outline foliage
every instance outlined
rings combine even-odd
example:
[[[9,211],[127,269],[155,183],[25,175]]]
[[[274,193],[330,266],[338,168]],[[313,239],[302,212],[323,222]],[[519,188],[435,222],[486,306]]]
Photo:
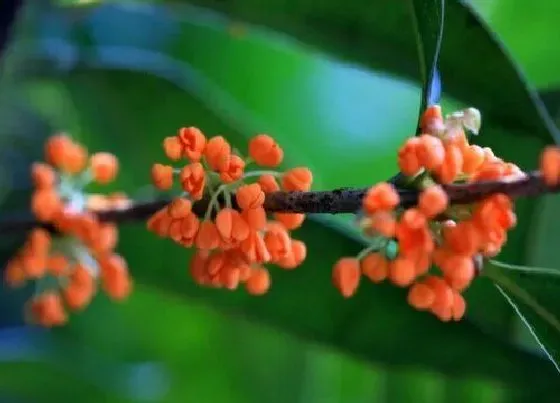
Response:
[[[535,167],[541,147],[557,138],[557,131],[538,97],[496,39],[474,13],[461,2],[448,2],[443,14],[438,1],[374,2],[341,10],[337,2],[260,2],[246,1],[192,1],[190,5],[162,2],[155,5],[96,5],[66,8],[56,7],[36,17],[34,34],[24,39],[29,53],[21,70],[28,97],[39,116],[27,112],[25,123],[40,122],[45,126],[20,129],[30,137],[13,146],[11,154],[3,150],[1,166],[6,167],[16,159],[25,167],[40,154],[41,139],[56,127],[75,133],[92,149],[107,149],[118,153],[123,167],[122,178],[115,184],[137,198],[150,198],[155,195],[140,172],[148,172],[149,162],[161,159],[160,140],[180,126],[194,124],[213,134],[225,133],[233,144],[240,147],[251,134],[268,131],[286,148],[286,165],[306,164],[314,171],[318,189],[367,185],[390,178],[397,169],[394,154],[401,142],[416,130],[419,93],[426,102],[436,60],[440,15],[445,15],[446,28],[439,64],[444,93],[443,106],[474,105],[483,111],[486,126],[478,141],[525,168]],[[519,349],[516,314],[488,279],[481,279],[468,294],[470,307],[467,321],[448,326],[407,307],[403,292],[387,286],[366,286],[357,297],[345,302],[333,291],[328,270],[337,258],[360,250],[359,238],[346,216],[311,220],[296,234],[308,243],[309,259],[297,272],[279,275],[269,296],[259,300],[240,294],[224,294],[197,288],[185,276],[189,253],[154,239],[137,224],[123,224],[120,250],[127,258],[141,290],[125,308],[110,307],[102,300],[68,327],[56,332],[56,337],[87,343],[122,360],[162,356],[177,373],[184,370],[184,344],[202,345],[201,335],[180,324],[188,317],[197,326],[205,327],[206,313],[192,313],[188,307],[196,301],[276,327],[305,339],[320,342],[378,365],[403,368],[417,367],[458,377],[479,377],[497,380],[520,394],[546,389],[558,374],[542,356]],[[521,200],[517,207],[519,222],[499,260],[513,263],[555,265],[538,251],[554,239],[554,227],[532,223],[549,221],[555,208],[541,209],[543,200]],[[560,310],[550,275],[522,274],[502,269],[554,314]],[[517,301],[552,355],[558,354],[558,334],[521,301]],[[3,211],[15,211],[25,203],[28,188],[23,167],[11,181],[23,187],[4,198]],[[255,330],[239,330],[252,337],[270,337],[271,342],[261,349],[268,352],[283,336],[263,336]],[[295,36],[301,44],[249,23],[259,24]],[[152,325],[144,325],[140,312],[154,316]],[[241,327],[228,322],[213,334]],[[184,342],[167,334],[175,332],[190,336]],[[280,366],[290,367],[288,358],[275,358]],[[3,126],[2,141],[12,141],[5,134],[14,130]],[[192,4],[224,12],[230,19]],[[423,68],[416,67],[418,43]],[[168,319],[158,318],[158,310],[168,311]],[[18,244],[17,240],[2,245],[9,248]],[[263,376],[264,384],[278,382]],[[301,391],[295,382],[285,386]],[[260,367],[268,363],[254,359]]]

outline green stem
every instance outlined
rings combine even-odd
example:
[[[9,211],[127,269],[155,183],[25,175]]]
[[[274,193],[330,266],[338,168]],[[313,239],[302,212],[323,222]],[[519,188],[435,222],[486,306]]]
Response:
[[[273,176],[278,177],[282,176],[282,173],[280,172],[269,170],[258,170],[256,171],[252,171],[244,174],[243,178],[240,180],[251,177],[259,176],[267,174],[269,174]]]
[[[386,245],[387,241],[384,237],[381,241],[377,240],[374,240],[371,245],[365,248],[358,254],[356,258],[359,260],[361,260],[369,253],[375,250],[377,251],[381,249]]]
[[[227,191],[229,185],[223,184],[216,189],[216,190],[212,195],[212,196],[209,202],[207,210],[205,216],[205,220],[209,220],[211,216],[212,212],[214,208],[219,209],[218,200],[218,196],[224,191],[228,192]]]
[[[534,311],[539,316],[548,323],[560,334],[560,321],[544,307],[524,289],[522,288],[502,273],[498,266],[493,264],[491,261],[490,264],[485,266],[482,274],[492,280],[496,284],[517,298]]]
[[[228,208],[232,208],[232,202],[231,193],[226,189],[224,192],[224,194],[226,202],[226,207]]]

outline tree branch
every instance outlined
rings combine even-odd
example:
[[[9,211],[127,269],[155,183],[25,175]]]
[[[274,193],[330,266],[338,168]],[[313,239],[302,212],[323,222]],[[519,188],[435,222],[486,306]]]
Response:
[[[354,213],[361,209],[363,197],[369,188],[354,189],[350,188],[341,188],[329,191],[291,192],[276,192],[267,194],[264,205],[265,209],[269,212],[338,214],[343,213]],[[547,193],[555,193],[560,191],[560,185],[551,187],[547,186],[538,172],[531,172],[526,177],[512,181],[492,181],[475,183],[444,185],[444,189],[447,193],[451,204],[466,204],[481,200],[495,193],[501,193],[506,194],[513,198],[522,197],[531,197]],[[126,209],[106,211],[97,213],[98,218],[103,221],[120,223],[134,221],[145,221],[154,213],[168,204],[170,200],[165,199],[142,203],[137,203]],[[12,231],[25,231],[37,226],[45,226],[34,219],[30,214],[0,221],[0,235]],[[402,207],[409,207],[417,204],[419,192],[413,190],[399,189],[400,198]],[[193,204],[193,211],[199,216],[204,215],[208,205],[208,200],[204,199]]]

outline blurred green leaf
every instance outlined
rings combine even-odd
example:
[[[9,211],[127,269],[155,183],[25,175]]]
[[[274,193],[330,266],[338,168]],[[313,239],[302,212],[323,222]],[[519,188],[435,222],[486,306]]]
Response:
[[[507,261],[503,267],[498,261],[498,266],[490,268],[491,277],[497,277],[498,283],[519,312],[522,319],[522,331],[517,331],[517,337],[521,339],[533,336],[537,338],[538,344],[537,348],[542,347],[560,372],[560,295],[558,291],[560,284],[560,263],[556,251],[556,243],[560,221],[558,213],[559,197],[556,195],[543,198],[530,231],[531,247],[525,266],[508,266]],[[531,304],[537,306],[535,310]]]
[[[385,1],[364,2],[341,10],[339,1],[330,0],[319,3],[308,0],[270,0],[265,3],[254,0],[191,0],[187,3],[204,6],[226,14],[235,20],[263,25],[294,36],[306,44],[353,63],[358,63],[374,69],[381,69],[416,79],[419,75],[410,62],[416,58],[416,48],[415,33],[410,24],[410,1],[389,2]],[[457,99],[465,100],[483,111],[486,116],[509,127],[531,132],[549,141],[551,135],[559,142],[560,136],[538,95],[525,81],[523,75],[498,40],[466,2],[449,1],[445,9],[446,27],[439,64],[446,92]]]
[[[68,75],[61,76],[66,90],[56,87],[43,108],[50,109],[69,104],[65,90],[75,105],[81,137],[91,148],[117,151],[125,169],[119,184],[131,192],[146,184],[150,163],[162,159],[161,138],[184,124],[196,124],[209,133],[223,133],[238,147],[250,134],[272,127],[255,116],[255,110],[244,106],[258,104],[270,116],[279,110],[294,120],[272,131],[287,150],[288,164],[304,163],[316,171],[319,188],[366,184],[386,178],[395,170],[393,152],[416,122],[415,105],[406,105],[414,89],[386,77],[362,79],[363,73],[354,74],[359,85],[385,86],[377,105],[367,105],[383,116],[383,107],[388,105],[387,116],[397,118],[379,120],[377,129],[383,136],[353,137],[351,145],[329,118],[320,129],[308,124],[311,100],[325,98],[325,93],[315,93],[326,80],[319,81],[309,88],[309,78],[334,74],[326,62],[301,58],[286,45],[270,50],[270,43],[260,38],[243,37],[246,55],[252,55],[266,73],[256,85],[257,74],[236,58],[225,59],[235,48],[221,46],[220,59],[215,60],[219,30],[205,20],[192,27],[163,8],[145,9],[103,7],[84,15],[85,20],[64,18],[64,14],[51,14],[49,30],[43,33],[38,49]],[[309,245],[309,261],[295,273],[275,273],[273,291],[264,299],[249,298],[241,293],[224,293],[196,288],[186,277],[188,255],[173,245],[162,243],[133,227],[123,231],[122,250],[129,259],[138,282],[156,285],[173,294],[195,296],[225,309],[229,308],[277,325],[301,335],[338,346],[368,359],[399,365],[424,365],[446,373],[476,374],[510,381],[519,386],[532,381],[531,387],[546,381],[553,371],[544,369],[537,378],[532,367],[541,365],[545,362],[500,343],[467,322],[445,326],[429,316],[412,311],[406,304],[405,292],[388,286],[370,287],[351,301],[342,301],[330,284],[329,269],[338,257],[355,253],[359,246],[345,237],[310,221],[299,234]],[[353,155],[352,164],[332,164],[332,159]],[[169,81],[159,81],[151,76],[110,69],[145,71]],[[251,102],[243,104],[229,94],[244,92]],[[409,336],[410,329],[422,329],[422,334],[413,341]],[[312,287],[313,292],[296,292],[303,284]],[[406,122],[403,106],[410,107],[410,122]],[[397,115],[390,114],[394,104],[401,105]],[[270,102],[262,102],[262,93],[270,94]],[[325,274],[316,274],[317,267],[325,267]],[[295,77],[290,87],[285,84],[290,76]],[[292,131],[290,125],[305,124]],[[491,313],[500,306],[483,309]],[[137,245],[154,245],[139,250]],[[232,63],[223,69],[224,60]],[[153,30],[144,30],[146,26],[157,27]],[[275,73],[285,81],[275,80]],[[355,131],[364,133],[363,125]],[[304,126],[314,130],[302,132]],[[402,135],[385,136],[388,132]],[[334,76],[328,82],[337,83]],[[322,147],[309,147],[314,143]]]
[[[444,12],[445,0],[432,0],[426,1],[418,0],[414,0],[410,3],[413,9],[412,14],[412,20],[417,32],[416,38],[419,52],[419,61],[421,76],[421,81],[423,84],[422,96],[419,111],[420,116],[424,112],[428,105],[440,103],[441,94],[441,82],[437,68],[440,50],[443,37],[444,23]]]
[[[357,249],[353,242],[333,232],[328,232],[320,225],[310,222],[296,235],[308,244],[309,252],[308,261],[294,272],[285,273],[280,270],[273,271],[273,288],[266,298],[257,298],[246,295],[243,291],[232,293],[201,289],[185,279],[189,254],[164,241],[156,243],[150,234],[138,234],[139,225],[123,228],[121,245],[125,253],[139,244],[153,244],[153,249],[148,253],[126,254],[137,280],[146,284],[156,284],[172,294],[180,296],[187,295],[212,304],[224,310],[264,322],[310,340],[331,344],[363,359],[399,366],[420,365],[450,374],[484,376],[509,381],[523,382],[532,374],[524,372],[528,361],[534,361],[531,365],[543,366],[538,360],[499,342],[465,321],[456,325],[447,326],[428,316],[413,311],[406,305],[406,293],[389,285],[377,286],[365,283],[357,296],[350,301],[345,301],[333,290],[328,272],[321,276],[316,273],[317,268],[329,268],[338,257],[356,253]],[[309,292],[296,292],[303,284],[312,287]],[[422,329],[411,339],[409,329]],[[543,379],[541,373],[538,380],[530,381],[533,387]],[[472,354],[472,349],[476,349],[477,354]]]
[[[36,402],[71,401],[80,395],[80,401],[93,403],[101,401],[115,403],[130,402],[131,391],[125,389],[127,385],[124,381],[130,376],[130,369],[70,343],[62,344],[54,339],[48,332],[27,327],[5,328],[0,331],[0,391],[24,398],[31,398]]]
[[[556,88],[548,88],[548,89],[541,91],[540,95],[547,108],[549,112],[553,118],[557,126],[560,126],[560,91]]]
[[[474,7],[488,23],[507,47],[515,59],[523,69],[531,83],[539,88],[555,87],[560,84],[560,76],[558,72],[560,68],[560,58],[555,41],[550,39],[556,37],[558,31],[557,20],[560,4],[554,0],[543,0],[529,4],[521,0],[470,0]]]

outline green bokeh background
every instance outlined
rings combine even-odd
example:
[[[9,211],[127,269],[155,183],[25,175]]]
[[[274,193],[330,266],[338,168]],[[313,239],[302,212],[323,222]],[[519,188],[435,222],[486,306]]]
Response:
[[[151,163],[163,159],[160,140],[185,125],[196,125],[210,135],[223,134],[242,151],[248,137],[261,131],[274,135],[286,151],[285,166],[306,165],[315,172],[315,189],[368,185],[392,176],[396,172],[395,151],[405,138],[414,134],[422,89],[413,25],[405,6],[382,1],[341,3],[226,1],[185,2],[65,2],[33,4],[22,15],[4,66],[0,90],[0,207],[2,215],[15,216],[29,204],[28,163],[41,158],[42,142],[51,132],[65,129],[92,149],[117,152],[123,168],[118,181],[107,189],[122,189],[140,200],[155,197],[147,175]],[[443,324],[406,306],[405,291],[388,286],[361,285],[359,295],[348,301],[341,298],[330,284],[330,269],[336,258],[360,250],[359,239],[349,216],[314,217],[294,235],[309,244],[307,263],[294,272],[273,271],[272,293],[261,298],[195,287],[186,273],[189,253],[144,231],[142,223],[122,225],[119,250],[126,256],[136,283],[133,296],[121,305],[100,296],[65,328],[47,332],[22,325],[20,306],[32,290],[1,290],[0,371],[0,401],[45,402],[351,402],[557,402],[559,375],[516,314],[487,279],[481,279],[468,290],[469,319],[457,324]],[[447,24],[442,53],[443,108],[450,110],[467,105],[489,105],[479,142],[526,169],[534,168],[542,145],[553,142],[549,125],[537,111],[527,89],[541,92],[554,119],[556,112],[560,62],[552,40],[558,32],[553,1],[479,0],[470,2],[490,29]],[[499,259],[513,263],[560,267],[556,246],[559,238],[558,197],[518,202],[519,225]],[[517,279],[554,314],[560,313],[559,280],[521,277]],[[552,356],[560,354],[560,337],[526,312]],[[2,259],[6,260],[21,241],[22,234],[0,234]],[[469,15],[465,5],[449,0],[448,13],[452,22]],[[517,67],[501,53],[490,35],[501,40]],[[493,58],[477,60],[477,51],[489,53]]]

